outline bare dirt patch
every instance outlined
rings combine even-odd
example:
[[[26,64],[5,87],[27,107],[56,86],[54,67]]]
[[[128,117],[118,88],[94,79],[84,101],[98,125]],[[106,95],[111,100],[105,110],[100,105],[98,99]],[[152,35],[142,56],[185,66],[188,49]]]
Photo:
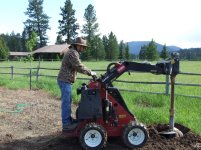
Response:
[[[41,90],[11,90],[4,88],[0,87],[0,149],[7,150],[44,150],[48,149],[53,150],[62,150],[66,149],[71,150],[77,150],[82,149],[79,144],[78,138],[67,138],[62,136],[60,131],[61,127],[60,110],[60,100]],[[156,134],[154,131],[155,126],[148,127],[149,131],[150,137],[148,141],[145,146],[140,149],[146,150],[155,149],[170,150],[197,149],[201,149],[201,137],[191,132],[189,132],[181,138],[166,139]],[[127,149],[121,142],[120,138],[110,138],[108,142],[106,150],[125,150]],[[75,112],[76,106],[73,106],[73,112]]]

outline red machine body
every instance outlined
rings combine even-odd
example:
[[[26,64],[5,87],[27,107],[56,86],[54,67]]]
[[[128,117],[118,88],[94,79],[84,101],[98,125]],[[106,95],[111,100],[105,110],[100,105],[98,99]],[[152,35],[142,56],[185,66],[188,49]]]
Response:
[[[118,126],[115,126],[113,118],[109,118],[107,123],[104,121],[103,117],[101,118],[97,118],[96,120],[92,119],[87,119],[80,121],[76,129],[70,132],[66,133],[64,133],[68,136],[75,137],[79,137],[80,133],[80,130],[87,124],[91,122],[95,122],[105,128],[107,132],[107,136],[111,137],[120,136],[122,135],[123,129],[125,125],[132,121],[136,121],[136,119],[134,115],[127,110],[120,104],[115,100],[113,96],[111,96],[108,92],[108,98],[111,103],[112,103],[115,110],[118,115],[117,116],[118,122]],[[101,83],[98,81],[90,80],[89,85],[88,83],[88,88],[93,89],[99,89],[101,90],[100,94],[101,100],[102,101],[104,100],[106,91],[104,88],[101,88]]]

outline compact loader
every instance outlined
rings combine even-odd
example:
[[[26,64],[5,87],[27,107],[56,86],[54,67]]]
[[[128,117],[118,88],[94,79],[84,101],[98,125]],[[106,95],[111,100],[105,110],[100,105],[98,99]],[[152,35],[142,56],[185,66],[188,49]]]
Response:
[[[81,145],[84,149],[101,149],[106,145],[108,137],[121,137],[124,144],[129,148],[138,148],[143,147],[147,140],[149,136],[148,132],[145,126],[137,120],[135,116],[131,113],[126,104],[118,89],[111,84],[120,76],[124,73],[132,71],[152,73],[158,75],[158,74],[169,75],[174,78],[179,72],[179,59],[177,53],[173,53],[170,59],[163,61],[159,62],[154,65],[147,63],[142,63],[125,61],[116,63],[112,63],[108,65],[106,73],[102,75],[98,78],[94,77],[90,80],[88,84],[83,83],[81,87],[77,89],[77,94],[81,94],[81,98],[78,107],[76,111],[76,120],[78,124],[75,129],[64,134],[69,137],[78,137]]]

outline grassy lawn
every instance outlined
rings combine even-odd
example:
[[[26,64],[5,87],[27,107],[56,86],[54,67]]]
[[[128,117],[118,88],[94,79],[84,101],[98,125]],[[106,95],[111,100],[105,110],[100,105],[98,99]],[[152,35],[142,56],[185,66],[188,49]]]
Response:
[[[127,104],[129,108],[137,117],[140,121],[148,125],[152,124],[161,123],[168,123],[169,117],[170,97],[164,95],[148,94],[132,92],[126,92],[120,91]],[[191,128],[195,132],[201,135],[201,98],[192,98],[180,96],[175,96],[175,121]],[[36,81],[36,77],[34,75],[32,78],[32,88],[37,88],[44,89],[52,94],[59,97],[60,96],[60,92],[56,81],[56,77],[39,77],[39,81]],[[0,74],[0,86],[4,86],[12,89],[25,88],[29,88],[29,80],[30,80],[28,75],[20,76],[15,75],[13,80],[11,80],[11,75],[4,75]],[[148,73],[140,73],[132,72],[130,76],[128,73],[123,74],[118,80],[133,81],[163,82],[165,82],[165,75],[155,75]],[[117,82],[114,82],[114,86],[120,87],[122,89],[126,89],[142,91],[151,92],[165,92],[165,85],[156,85],[134,84],[129,84]],[[180,66],[180,72],[186,72],[201,73],[201,62],[197,61],[198,62],[181,61]],[[192,86],[185,86],[175,85],[175,94],[196,95],[201,96],[200,92],[201,88],[200,86],[190,87]],[[176,82],[181,83],[201,84],[201,76],[192,76],[179,74],[176,78]],[[5,66],[9,67],[13,66],[17,68],[21,68],[26,67],[26,68],[38,66],[38,62],[27,63],[21,62],[0,62],[0,67]],[[97,70],[100,69],[105,70],[110,62],[103,61],[105,62],[84,62],[84,64],[93,70]],[[62,62],[41,62],[40,66],[46,68],[59,68],[61,63]],[[74,101],[78,102],[79,98],[76,94],[76,88],[80,86],[83,82],[87,83],[89,81],[77,80],[73,87],[73,97]],[[41,69],[40,72],[41,75],[52,75],[56,76],[58,74],[58,70],[47,70]],[[19,69],[14,69],[14,73],[22,73],[29,74],[29,70]],[[5,69],[0,69],[0,73],[10,72],[12,70],[9,68],[3,68]],[[91,78],[85,75],[78,74],[78,77]],[[101,72],[97,72],[99,75],[105,73],[105,71]],[[35,74],[37,70],[32,70],[32,73]]]

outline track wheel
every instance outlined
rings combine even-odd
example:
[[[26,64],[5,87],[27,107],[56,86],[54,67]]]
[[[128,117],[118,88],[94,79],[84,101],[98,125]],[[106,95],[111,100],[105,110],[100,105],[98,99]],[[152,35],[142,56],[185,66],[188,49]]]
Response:
[[[145,127],[141,124],[136,123],[132,122],[125,126],[122,136],[122,139],[125,145],[130,148],[138,148],[143,147],[146,142],[148,138],[148,133]]]
[[[89,149],[98,150],[102,148],[106,145],[107,139],[107,134],[103,127],[97,124],[93,123],[90,123],[86,125],[83,130],[81,130],[80,134],[79,139],[81,146],[85,149]]]

